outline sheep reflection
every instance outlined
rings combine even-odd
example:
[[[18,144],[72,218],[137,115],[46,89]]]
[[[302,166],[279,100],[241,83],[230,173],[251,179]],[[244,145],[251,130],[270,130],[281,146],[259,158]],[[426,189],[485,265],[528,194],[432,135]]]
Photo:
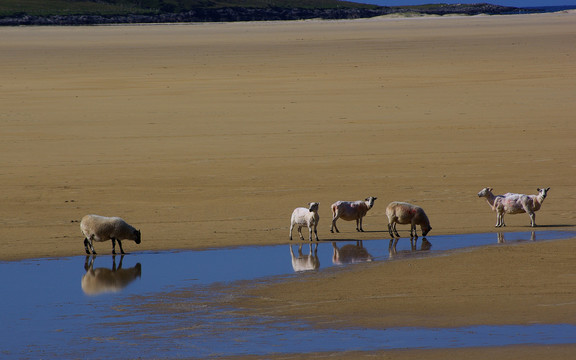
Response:
[[[373,260],[373,258],[363,246],[362,241],[357,241],[356,245],[350,244],[345,245],[340,248],[339,249],[335,242],[332,242],[333,250],[334,250],[333,257],[333,263],[336,265],[341,265],[358,263],[363,262],[369,262]]]
[[[292,263],[293,270],[296,272],[300,272],[314,270],[318,270],[320,267],[320,262],[317,253],[318,246],[317,242],[312,250],[312,244],[309,244],[309,254],[304,256],[302,249],[302,244],[299,245],[298,250],[298,256],[295,256],[292,246],[293,245],[289,245]]]
[[[86,256],[84,268],[85,268],[86,272],[82,278],[81,285],[83,292],[88,295],[95,295],[114,292],[119,292],[136,279],[141,277],[141,264],[137,263],[134,267],[126,269],[122,269],[122,261],[124,256],[121,256],[118,267],[116,267],[116,258],[114,255],[112,269],[104,268],[98,268],[94,269],[95,256]]]
[[[497,235],[497,239],[498,244],[502,244],[506,243],[505,237],[503,232],[498,232]],[[530,241],[536,241],[536,235],[534,231],[531,232]]]
[[[399,240],[398,238],[390,240],[389,247],[389,259],[396,259],[408,257],[421,255],[431,249],[432,245],[425,237],[422,238],[421,243],[420,249],[417,248],[418,237],[411,237],[410,240],[410,250],[397,250],[397,244]]]

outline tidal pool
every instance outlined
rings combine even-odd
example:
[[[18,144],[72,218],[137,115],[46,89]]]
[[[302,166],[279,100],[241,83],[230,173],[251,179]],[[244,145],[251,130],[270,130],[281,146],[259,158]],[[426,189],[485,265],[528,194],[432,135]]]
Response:
[[[384,240],[322,242],[314,243],[295,241],[285,245],[252,246],[194,251],[138,252],[122,256],[107,255],[25,260],[16,262],[0,262],[0,281],[2,288],[0,299],[0,357],[5,358],[202,358],[227,355],[266,355],[278,353],[300,353],[324,351],[396,349],[403,348],[444,348],[522,344],[549,344],[576,343],[576,325],[484,326],[447,329],[413,328],[397,328],[377,330],[354,328],[317,330],[304,321],[289,322],[269,317],[244,317],[223,304],[231,291],[222,292],[217,289],[250,286],[261,281],[277,281],[335,267],[352,266],[358,262],[392,261],[396,258],[441,255],[453,250],[485,245],[563,239],[576,236],[574,231],[540,231],[536,232],[453,235],[421,238],[414,242],[403,237],[396,243]]]

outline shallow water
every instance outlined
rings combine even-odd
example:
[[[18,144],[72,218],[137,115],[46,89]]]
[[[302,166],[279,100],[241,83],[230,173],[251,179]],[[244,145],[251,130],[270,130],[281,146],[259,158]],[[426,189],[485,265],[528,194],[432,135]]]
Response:
[[[123,256],[72,257],[53,259],[39,259],[14,262],[0,262],[0,281],[2,288],[0,299],[0,357],[5,358],[103,358],[206,357],[220,355],[258,355],[320,351],[393,349],[400,348],[436,348],[525,344],[576,343],[576,325],[487,326],[447,329],[401,328],[374,330],[358,328],[317,330],[302,322],[286,322],[271,318],[245,318],[220,304],[231,292],[221,293],[218,288],[246,287],[261,281],[278,281],[287,277],[305,276],[309,271],[326,271],[332,267],[341,267],[369,261],[390,261],[398,258],[441,255],[453,250],[484,245],[562,239],[576,236],[576,232],[556,231],[537,232],[472,234],[429,237],[412,242],[404,237],[395,245],[388,240],[348,241],[311,243],[296,241],[286,245],[253,246],[197,251],[137,252]]]

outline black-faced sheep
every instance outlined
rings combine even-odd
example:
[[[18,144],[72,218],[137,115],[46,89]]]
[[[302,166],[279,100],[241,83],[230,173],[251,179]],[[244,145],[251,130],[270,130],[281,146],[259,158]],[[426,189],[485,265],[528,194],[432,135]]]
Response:
[[[82,218],[80,225],[81,230],[85,237],[84,243],[86,254],[90,254],[90,250],[95,255],[96,253],[93,246],[93,241],[101,242],[111,240],[112,242],[112,254],[115,254],[115,244],[117,240],[122,254],[125,254],[121,241],[125,239],[132,240],[137,244],[141,244],[141,232],[118,217],[105,217],[97,215],[87,215]]]

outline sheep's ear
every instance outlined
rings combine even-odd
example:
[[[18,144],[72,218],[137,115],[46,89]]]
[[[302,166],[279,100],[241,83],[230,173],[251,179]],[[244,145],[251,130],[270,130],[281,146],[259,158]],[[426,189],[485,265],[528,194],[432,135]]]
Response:
[[[489,186],[488,191],[493,191],[493,188],[490,188]]]
[[[546,188],[546,191],[549,191],[550,189],[550,187]]]
[[[537,188],[538,193],[541,189],[539,188]]]

